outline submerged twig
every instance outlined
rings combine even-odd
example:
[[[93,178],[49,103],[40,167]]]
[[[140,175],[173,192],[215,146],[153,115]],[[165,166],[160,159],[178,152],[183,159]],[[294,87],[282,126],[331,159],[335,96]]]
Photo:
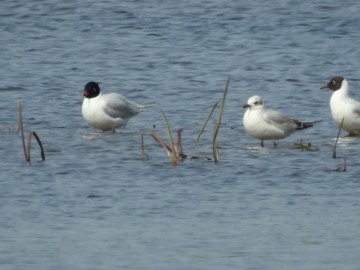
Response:
[[[230,78],[228,78],[224,91],[221,102],[216,123],[214,131],[213,142],[213,146],[212,144],[213,151],[214,161],[216,164],[219,160],[218,147],[217,140],[220,126],[224,109],[225,103],[225,99],[227,94],[228,88],[230,82]]]
[[[319,149],[320,148],[316,146],[309,142],[310,143],[304,143],[303,139],[301,137],[300,142],[301,143],[295,143],[294,149],[300,149],[302,151],[318,151]]]
[[[343,161],[343,166],[341,166],[335,169],[326,169],[323,171],[328,172],[347,172],[347,160],[344,156]]]
[[[183,152],[182,139],[182,129],[178,129],[177,134],[178,138],[177,149],[177,154],[180,156],[184,156]]]
[[[194,160],[210,160],[212,159],[204,155],[199,155],[197,156],[191,156],[191,159]]]
[[[343,162],[343,168],[338,168],[338,171],[341,172],[346,172],[347,170],[347,164],[345,156],[343,160],[344,164]]]
[[[18,126],[14,127],[15,126],[7,126],[9,127],[4,127],[0,128],[0,132],[8,131],[10,133],[17,133],[18,131]]]
[[[30,162],[31,155],[30,154],[30,149],[32,137],[34,137],[38,143],[41,152],[40,153],[43,162],[45,159],[45,154],[43,146],[40,140],[40,139],[35,131],[33,131],[29,133],[28,140],[27,150],[28,162]]]
[[[183,151],[182,136],[182,129],[178,129],[177,134],[178,138],[178,142],[176,146],[176,157],[177,161],[181,161],[187,157],[186,153],[185,155]]]
[[[141,135],[141,160],[148,160],[148,156],[145,151],[144,141],[144,137],[142,133]]]
[[[336,148],[337,144],[340,134],[343,124],[344,120],[344,119],[343,117],[342,119],[338,133],[334,146],[333,151],[333,157],[335,160],[336,156]]]

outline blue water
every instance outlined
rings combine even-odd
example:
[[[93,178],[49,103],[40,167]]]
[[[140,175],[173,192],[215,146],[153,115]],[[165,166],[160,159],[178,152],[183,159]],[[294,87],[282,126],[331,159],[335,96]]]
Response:
[[[348,139],[342,131],[337,148],[337,159],[332,159],[332,150],[338,130],[331,117],[329,106],[330,92],[318,89],[334,75],[343,75],[349,80],[351,94],[359,100],[360,18],[358,1],[240,1],[230,0],[138,1],[94,0],[72,1],[5,1],[0,2],[0,57],[1,61],[0,110],[0,269],[10,269],[228,269],[360,269],[360,183],[359,138]],[[116,133],[100,134],[86,124],[81,116],[82,88],[90,80],[99,81],[104,92],[118,92],[140,103],[156,105],[132,120]],[[254,94],[262,95],[269,107],[281,110],[293,117],[306,120],[322,119],[322,123],[278,142],[277,149],[268,141],[263,149],[259,147],[259,142],[245,133],[242,123],[243,105]],[[214,103],[220,101],[227,78],[231,80],[218,140],[220,160],[218,164],[205,160],[186,160],[178,166],[172,166],[163,149],[149,135],[153,130],[168,142],[161,111],[165,111],[173,131],[183,128],[184,153],[212,157],[211,140],[216,116],[212,117],[195,151],[191,148],[200,127]],[[18,125],[17,101],[22,98],[25,132],[36,130],[44,145],[47,160],[42,163],[35,140],[32,146],[32,163],[25,163],[19,134],[7,130]],[[302,140],[318,147],[319,151],[301,151],[293,147]],[[141,133],[149,160],[141,160]],[[346,157],[347,172],[336,172]]]

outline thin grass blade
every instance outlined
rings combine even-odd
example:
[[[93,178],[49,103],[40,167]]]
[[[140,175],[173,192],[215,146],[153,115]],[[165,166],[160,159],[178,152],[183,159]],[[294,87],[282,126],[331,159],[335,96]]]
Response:
[[[177,149],[179,157],[183,157],[184,156],[183,153],[182,137],[182,129],[178,129],[177,133],[178,139],[177,145]]]
[[[18,105],[19,123],[18,123],[21,139],[22,139],[23,149],[25,160],[26,162],[30,162],[30,157],[27,153],[24,134],[23,128],[22,115],[22,107],[21,98],[19,98],[18,101]]]
[[[336,148],[337,144],[340,134],[343,124],[344,120],[344,117],[341,122],[337,137],[334,145],[333,152],[333,157],[335,160],[336,156]]]
[[[196,146],[200,139],[200,138],[204,131],[206,126],[214,111],[218,104],[219,103],[215,103],[211,110],[208,114],[207,117],[206,117],[204,122],[200,128],[199,131],[198,135],[194,143],[192,148],[192,152],[193,152]]]
[[[216,123],[214,131],[213,142],[213,151],[214,161],[216,164],[219,160],[218,147],[217,140],[220,126],[224,109],[225,105],[225,101],[228,89],[229,84],[230,82],[230,78],[228,78],[224,91],[221,102],[220,106]]]
[[[177,153],[174,142],[172,134],[169,123],[167,119],[166,115],[164,111],[162,111],[162,113],[164,120],[168,136],[171,150],[172,156],[172,163],[175,163],[175,166],[177,162],[176,159]]]
[[[28,136],[27,149],[27,153],[28,157],[27,162],[30,162],[31,160],[30,147],[31,149],[31,142],[33,134],[33,132],[30,132]]]

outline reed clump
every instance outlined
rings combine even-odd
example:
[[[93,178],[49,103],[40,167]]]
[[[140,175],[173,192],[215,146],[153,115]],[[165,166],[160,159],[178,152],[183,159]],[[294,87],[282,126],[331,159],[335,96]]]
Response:
[[[24,155],[26,163],[30,163],[31,161],[31,153],[30,155],[31,143],[32,139],[35,138],[40,148],[40,155],[43,162],[45,159],[45,153],[44,148],[41,141],[39,137],[35,131],[30,131],[27,138],[27,143],[25,142],[25,138],[23,126],[22,113],[22,105],[21,98],[19,98],[18,103],[18,111],[19,117],[18,124],[18,128],[22,142]]]
[[[163,148],[170,159],[172,165],[177,165],[183,161],[187,156],[183,153],[182,138],[182,129],[178,129],[177,134],[177,144],[175,144],[173,138],[169,122],[164,111],[162,111],[162,114],[165,124],[169,141],[170,146],[169,146],[162,140],[158,134],[154,131],[150,134]]]
[[[174,141],[169,122],[164,111],[162,111],[162,114],[165,124],[169,141],[169,146],[159,137],[155,131],[151,132],[151,136],[161,145],[170,159],[172,165],[177,165],[184,160],[188,156],[183,153],[182,136],[182,129],[178,129],[177,134],[177,143],[174,143]],[[212,143],[213,159],[215,163],[219,162],[218,141],[217,143],[222,118],[225,105],[225,101],[228,90],[230,79],[228,79],[226,83],[219,109],[214,129]],[[201,136],[203,133],[208,122],[218,105],[219,104],[215,102],[200,128],[199,132],[194,143],[192,148],[192,152],[194,151],[195,147],[199,141]],[[191,159],[201,159],[212,160],[204,155],[199,156],[195,156],[191,155]],[[142,157],[144,156],[143,143],[142,144]]]

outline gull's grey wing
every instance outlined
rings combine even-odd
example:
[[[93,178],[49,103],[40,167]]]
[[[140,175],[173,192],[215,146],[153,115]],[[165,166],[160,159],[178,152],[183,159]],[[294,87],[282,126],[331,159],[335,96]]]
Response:
[[[296,122],[298,120],[296,120],[289,118],[280,112],[275,110],[267,109],[264,114],[264,120],[268,123],[274,126],[280,128],[278,127],[288,126],[289,128],[291,127],[295,129],[297,125]]]
[[[360,115],[360,103],[357,101],[353,100],[353,109],[354,113],[358,115],[359,117]]]
[[[113,93],[109,94],[103,95],[103,99],[104,99],[106,105],[104,109],[105,113],[107,113],[110,117],[117,118],[127,119],[141,112],[141,106],[116,93]]]

